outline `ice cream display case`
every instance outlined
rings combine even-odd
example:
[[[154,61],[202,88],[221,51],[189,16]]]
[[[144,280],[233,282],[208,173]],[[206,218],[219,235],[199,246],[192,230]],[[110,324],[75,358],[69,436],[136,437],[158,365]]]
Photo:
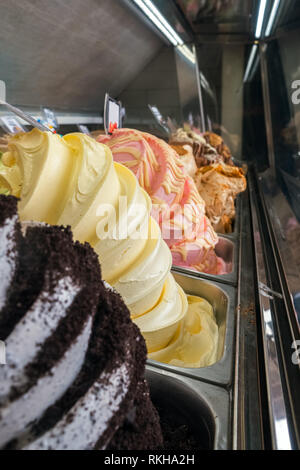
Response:
[[[101,449],[112,450],[159,449],[183,451],[212,450],[294,450],[300,448],[300,214],[299,55],[300,8],[296,0],[116,0],[102,0],[42,2],[6,0],[0,5],[0,198],[0,406],[0,449]],[[103,107],[106,93],[113,97],[121,123],[109,122]],[[41,404],[35,410],[31,405],[35,398]],[[25,114],[16,115],[9,103]],[[26,329],[26,341],[19,340]]]

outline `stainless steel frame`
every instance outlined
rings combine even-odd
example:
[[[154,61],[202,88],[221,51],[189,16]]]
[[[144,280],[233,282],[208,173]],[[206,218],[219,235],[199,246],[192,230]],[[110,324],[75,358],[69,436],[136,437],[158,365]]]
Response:
[[[272,304],[273,296],[279,295],[272,291],[268,285],[268,281],[264,263],[264,253],[260,230],[253,185],[250,180],[250,195],[254,236],[256,262],[256,266],[259,288],[259,301],[261,317],[261,322],[263,349],[266,372],[266,380],[268,397],[269,415],[269,419],[271,430],[272,448],[279,450],[290,450],[293,448],[292,437],[290,432],[288,411],[286,405],[285,397],[280,368],[280,359],[277,345],[276,334],[276,328],[272,313]]]
[[[210,448],[217,450],[226,450],[231,448],[231,425],[230,394],[224,389],[205,383],[171,373],[171,372],[154,368],[148,365],[146,368],[146,377],[150,385],[151,396],[155,404],[160,404],[170,406],[174,405],[174,412],[182,414],[185,424],[187,423],[194,428],[195,432],[203,433],[203,426],[210,437]]]
[[[151,360],[147,360],[149,364],[178,374],[199,379],[226,387],[230,386],[232,380],[234,357],[234,350],[236,306],[236,289],[228,285],[221,285],[215,282],[205,280],[196,278],[189,275],[173,272],[175,279],[187,294],[196,295],[205,298],[213,307],[219,329],[219,342],[218,353],[219,361],[212,366],[200,368],[187,368],[179,367]]]
[[[241,197],[240,243],[238,283],[238,294],[236,314],[236,340],[235,369],[233,388],[233,449],[238,450],[254,449],[259,450],[265,448],[264,430],[262,412],[262,397],[265,392],[261,390],[263,379],[260,375],[260,345],[257,321],[256,296],[255,267],[249,206],[249,191],[247,190]]]

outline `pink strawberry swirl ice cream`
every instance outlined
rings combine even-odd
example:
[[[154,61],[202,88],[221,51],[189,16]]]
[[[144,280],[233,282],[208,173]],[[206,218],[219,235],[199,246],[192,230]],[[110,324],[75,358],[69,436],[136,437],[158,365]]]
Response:
[[[197,270],[201,272],[213,274],[223,274],[228,272],[224,261],[215,254],[214,248],[218,241],[218,238],[205,214],[205,204],[198,191],[192,178],[186,174],[185,170],[176,152],[164,141],[146,133],[131,129],[116,129],[111,136],[105,135],[100,135],[97,140],[110,147],[115,161],[123,164],[134,172],[140,184],[150,196],[153,204],[152,215],[160,225],[163,237],[171,250],[174,265]]]

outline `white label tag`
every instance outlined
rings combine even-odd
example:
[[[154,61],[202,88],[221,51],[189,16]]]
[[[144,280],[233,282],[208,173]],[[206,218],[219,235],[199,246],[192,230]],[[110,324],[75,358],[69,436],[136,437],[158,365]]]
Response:
[[[54,129],[58,129],[59,126],[58,123],[57,119],[54,112],[51,109],[47,108],[43,108],[43,112],[45,119],[46,122],[50,128],[53,127]]]
[[[9,116],[5,117],[2,117],[0,120],[1,127],[7,132],[11,134],[15,134],[21,132],[26,132],[22,125],[19,122],[16,118]]]
[[[0,80],[0,98],[2,101],[6,101],[6,86],[4,81]]]
[[[90,135],[90,132],[87,126],[83,125],[79,125],[77,126],[80,132],[84,134]]]
[[[106,134],[112,134],[115,129],[118,129],[122,127],[121,108],[121,103],[113,99],[112,99],[107,93],[105,97],[104,112],[104,126]]]
[[[188,120],[191,127],[195,126],[194,125],[194,121],[193,114],[190,112],[188,116]]]

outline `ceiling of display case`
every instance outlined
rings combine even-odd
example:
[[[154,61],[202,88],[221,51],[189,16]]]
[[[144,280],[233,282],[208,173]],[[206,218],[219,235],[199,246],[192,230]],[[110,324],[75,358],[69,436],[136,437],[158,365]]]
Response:
[[[7,90],[7,98],[12,104],[34,106],[46,105],[57,109],[102,111],[105,91],[116,97],[157,54],[163,45],[163,41],[119,0],[73,0],[69,1],[57,0],[1,0],[0,10],[0,78],[6,82]]]

